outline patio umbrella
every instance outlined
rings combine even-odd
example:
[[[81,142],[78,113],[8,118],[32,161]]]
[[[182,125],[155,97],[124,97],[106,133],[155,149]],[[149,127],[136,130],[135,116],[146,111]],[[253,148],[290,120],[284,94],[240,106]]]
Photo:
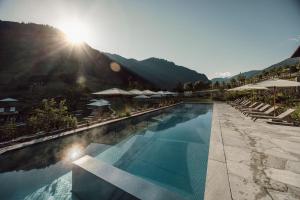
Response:
[[[156,92],[149,90],[145,90],[143,91],[142,91],[144,95],[153,95],[158,94]]]
[[[143,91],[137,90],[138,89],[133,89],[128,92],[132,93],[134,95],[143,95],[144,94]]]
[[[150,96],[152,98],[162,98],[164,96],[161,94],[155,94]]]
[[[5,98],[3,99],[0,100],[2,102],[17,102],[18,100],[17,99],[9,98]]]
[[[151,98],[145,95],[139,95],[132,98],[135,99],[148,99]]]
[[[252,91],[252,101],[253,103],[254,91],[255,90],[268,90],[268,88],[263,86],[260,86],[256,84],[248,84],[246,85],[245,85],[238,87],[227,90],[228,91]]]
[[[246,85],[245,85],[238,87],[227,90],[228,91],[239,91],[254,90],[268,90],[268,88],[266,87],[255,84],[248,84]]]
[[[105,96],[128,96],[133,95],[133,94],[124,90],[117,88],[113,88],[109,89],[93,93],[94,95]]]
[[[109,106],[110,104],[110,102],[106,100],[102,99],[94,101],[91,103],[87,104],[87,106],[101,107],[105,106]]]
[[[296,87],[300,87],[300,83],[299,82],[286,80],[280,79],[272,79],[264,81],[257,83],[257,85],[270,88],[273,88],[273,105],[275,108],[276,104],[276,88],[281,88]],[[274,111],[274,115],[275,117],[275,113]]]
[[[166,96],[166,92],[164,91],[159,91],[155,93],[158,94],[162,96]]]

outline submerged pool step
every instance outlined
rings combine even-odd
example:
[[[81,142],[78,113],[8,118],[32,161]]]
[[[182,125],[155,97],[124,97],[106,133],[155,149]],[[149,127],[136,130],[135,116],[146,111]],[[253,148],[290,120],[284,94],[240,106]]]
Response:
[[[73,161],[72,178],[72,192],[81,199],[96,200],[100,199],[104,200],[115,199],[128,199],[157,200],[164,200],[168,199],[177,200],[183,200],[184,198],[175,193],[174,193],[163,188],[148,181],[128,173],[113,166],[89,156],[85,156],[74,162]]]
[[[129,173],[140,177],[167,189],[181,194],[185,197],[190,196],[195,188],[199,189],[200,184],[193,179],[199,179],[200,182],[204,181],[205,173],[195,177],[190,175],[197,169],[206,168],[207,156],[207,145],[203,144],[177,140],[153,137],[148,137],[137,135],[132,137],[128,140],[110,148],[100,154],[95,158],[115,166],[116,167]]]
[[[188,145],[201,145],[198,143],[190,142],[183,140],[169,139],[156,137],[139,135],[135,135],[129,139],[107,149],[94,158],[102,160],[111,164],[115,163],[123,157],[125,153],[130,154],[131,157],[138,153],[140,150],[145,149],[146,145],[151,145],[156,142],[172,143],[176,144],[177,143]]]

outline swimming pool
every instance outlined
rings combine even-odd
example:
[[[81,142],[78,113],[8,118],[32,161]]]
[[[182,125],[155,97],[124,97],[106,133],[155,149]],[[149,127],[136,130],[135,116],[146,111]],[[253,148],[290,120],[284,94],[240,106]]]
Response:
[[[59,139],[29,147],[0,156],[0,182],[6,184],[1,184],[0,193],[0,199],[77,199],[71,192],[71,162],[84,155],[89,155],[113,165],[132,174],[136,175],[170,190],[178,193],[188,199],[202,199],[204,193],[211,123],[212,104],[182,104],[173,108],[132,119],[118,123],[113,126],[97,128],[79,135]]]

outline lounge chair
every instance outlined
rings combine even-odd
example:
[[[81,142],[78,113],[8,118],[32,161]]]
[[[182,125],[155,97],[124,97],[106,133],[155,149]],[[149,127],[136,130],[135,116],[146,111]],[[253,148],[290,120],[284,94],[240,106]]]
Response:
[[[251,113],[253,114],[254,113],[261,113],[263,112],[271,106],[268,104],[264,104],[263,106],[259,106],[258,108],[258,106],[252,109],[246,110],[243,112],[243,114],[248,115]]]
[[[255,102],[253,103],[246,108],[241,108],[241,110],[245,109],[249,109],[255,107],[253,106],[257,106],[258,102]]]
[[[252,101],[248,100],[246,102],[240,105],[234,107],[237,109],[240,109],[245,108],[251,104],[251,102]]]
[[[267,123],[275,125],[291,126],[299,126],[299,123],[286,121],[282,120],[277,121],[279,120],[270,120],[272,121],[267,121]]]
[[[241,111],[242,112],[252,110],[257,110],[261,107],[264,106],[264,103],[261,103],[255,106],[256,107],[251,107],[249,106],[248,108],[244,108],[240,109]]]
[[[269,115],[280,107],[276,106],[272,106],[272,107],[265,111],[260,111],[262,110],[256,111],[252,111],[247,113],[247,117],[248,116],[252,117],[252,115]]]
[[[240,98],[233,101],[230,101],[229,103],[230,105],[237,104],[243,101],[243,98]]]
[[[252,121],[256,121],[258,119],[267,119],[278,120],[282,120],[286,117],[293,113],[296,110],[294,109],[289,109],[279,115],[274,117],[275,116],[263,115],[253,115],[250,117],[254,120]]]
[[[242,98],[237,101],[231,102],[230,104],[231,106],[235,106],[243,104],[246,100],[247,99]]]

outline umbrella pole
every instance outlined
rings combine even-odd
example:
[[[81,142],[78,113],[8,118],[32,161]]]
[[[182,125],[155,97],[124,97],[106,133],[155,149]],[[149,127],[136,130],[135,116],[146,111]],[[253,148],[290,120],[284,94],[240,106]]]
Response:
[[[275,113],[276,99],[276,87],[273,87],[273,104],[274,108],[273,115],[275,118]]]

